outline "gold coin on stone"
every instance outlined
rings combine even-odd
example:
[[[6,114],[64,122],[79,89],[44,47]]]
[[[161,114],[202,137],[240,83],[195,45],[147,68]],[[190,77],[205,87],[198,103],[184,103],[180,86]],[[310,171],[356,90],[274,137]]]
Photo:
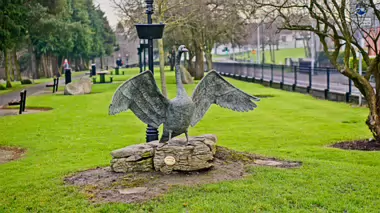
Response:
[[[175,164],[176,162],[175,158],[171,156],[166,156],[168,157],[165,157],[164,161],[166,165],[171,166]]]

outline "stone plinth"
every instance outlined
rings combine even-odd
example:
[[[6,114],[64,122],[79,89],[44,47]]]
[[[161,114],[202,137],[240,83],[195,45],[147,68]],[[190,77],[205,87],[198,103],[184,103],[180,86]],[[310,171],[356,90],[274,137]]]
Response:
[[[213,135],[206,135],[198,137],[189,137],[189,144],[187,144],[186,139],[179,139],[175,138],[165,144],[161,144],[157,141],[149,143],[130,146],[122,149],[116,150],[111,153],[113,159],[111,162],[111,169],[115,172],[119,172],[123,173],[130,172],[144,172],[156,170],[165,173],[169,173],[173,171],[195,171],[209,168],[213,166],[213,161],[216,150],[217,137]]]

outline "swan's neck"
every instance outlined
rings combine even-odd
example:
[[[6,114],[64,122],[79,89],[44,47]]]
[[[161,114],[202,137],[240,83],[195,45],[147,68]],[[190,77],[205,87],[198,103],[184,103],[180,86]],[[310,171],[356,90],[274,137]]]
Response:
[[[182,83],[181,74],[180,64],[182,52],[178,52],[176,60],[175,69],[176,67],[176,73],[175,71],[176,78],[177,92],[177,96],[182,96],[187,94],[185,89]]]

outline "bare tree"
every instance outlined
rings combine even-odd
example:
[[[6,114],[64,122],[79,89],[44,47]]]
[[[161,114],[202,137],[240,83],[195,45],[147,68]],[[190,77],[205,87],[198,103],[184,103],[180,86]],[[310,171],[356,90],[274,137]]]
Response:
[[[332,64],[339,72],[353,81],[355,85],[365,97],[370,111],[366,123],[378,144],[380,140],[380,56],[378,44],[380,36],[379,32],[374,28],[373,24],[365,23],[365,18],[358,15],[356,7],[358,5],[361,13],[366,10],[369,17],[378,22],[380,19],[380,11],[377,9],[379,5],[373,0],[368,0],[358,1],[352,5],[348,0],[321,0],[315,1],[311,0],[280,0],[274,1],[254,0],[261,7],[261,11],[269,17],[282,21],[281,29],[295,30],[300,31],[308,31],[318,36],[324,51],[328,56]],[[357,52],[361,54],[365,63],[369,66],[365,75],[360,75],[358,71]],[[360,41],[360,36],[364,37],[369,45],[369,49],[375,54],[372,60]],[[341,51],[344,55],[344,60],[340,64],[338,57]],[[334,45],[334,49],[330,52],[328,44],[331,40]],[[373,87],[369,80],[372,75],[375,81],[375,86]],[[350,58],[353,58],[354,65],[350,67]],[[304,22],[309,19],[310,21]]]

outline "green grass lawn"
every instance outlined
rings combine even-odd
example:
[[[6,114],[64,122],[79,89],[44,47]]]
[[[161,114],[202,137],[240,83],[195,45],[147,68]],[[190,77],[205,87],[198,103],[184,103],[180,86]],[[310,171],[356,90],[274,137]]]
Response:
[[[0,145],[22,147],[27,149],[26,157],[0,166],[0,212],[202,212],[378,212],[380,207],[380,152],[346,151],[327,147],[335,142],[371,137],[364,123],[368,110],[341,103],[318,100],[306,95],[267,88],[260,85],[228,79],[231,83],[250,94],[259,95],[274,95],[274,98],[263,98],[254,112],[244,113],[233,112],[216,106],[212,107],[201,122],[194,128],[189,129],[192,136],[210,133],[218,135],[219,145],[240,151],[244,151],[282,159],[302,161],[304,165],[298,169],[284,169],[257,167],[251,169],[251,175],[240,181],[231,181],[194,187],[175,187],[167,194],[147,203],[139,204],[91,204],[77,188],[65,186],[63,180],[65,176],[81,171],[102,166],[109,166],[111,158],[110,151],[132,144],[144,143],[146,126],[130,112],[123,113],[116,116],[108,116],[108,109],[112,96],[118,84],[93,85],[93,94],[82,96],[64,96],[59,94],[29,97],[27,106],[51,107],[55,110],[42,113],[18,116],[0,117]],[[173,72],[167,72],[170,97],[175,97],[175,82]],[[131,74],[120,78],[126,79],[137,73],[136,69],[127,71]],[[196,85],[186,85],[187,90],[190,94]]]
[[[288,49],[284,49],[276,50],[275,53],[275,64],[285,64],[285,58],[305,58],[306,56],[303,48],[292,48]],[[249,60],[252,58],[255,62],[257,58],[257,55],[250,52],[245,52],[243,53],[236,53],[235,56],[236,59],[245,60]],[[270,51],[265,51],[265,58],[266,63],[272,63],[270,55]],[[219,59],[217,58],[230,57],[227,55],[213,55],[214,58]],[[232,56],[232,53],[229,54]],[[261,59],[262,55],[260,55]]]

